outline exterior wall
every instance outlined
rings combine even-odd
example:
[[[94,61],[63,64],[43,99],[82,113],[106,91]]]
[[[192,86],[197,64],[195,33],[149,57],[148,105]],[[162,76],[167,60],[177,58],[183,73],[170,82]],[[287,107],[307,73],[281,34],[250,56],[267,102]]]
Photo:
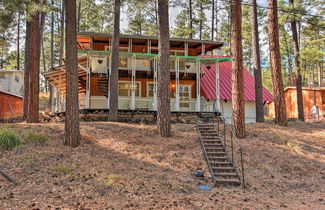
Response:
[[[132,52],[139,53],[148,53],[148,49],[147,45],[132,45]],[[98,50],[102,51],[105,50],[105,47],[109,46],[108,43],[94,43],[93,46],[93,50]],[[191,56],[197,56],[197,51],[194,49],[188,49],[188,55]],[[171,50],[184,50],[184,48],[175,48],[171,47]],[[128,47],[128,45],[122,44],[121,43],[120,47]]]
[[[256,115],[255,106],[255,102],[251,101],[245,101],[245,123],[255,123],[256,121]],[[227,104],[226,102],[222,100],[221,103],[221,104],[223,115],[228,123],[231,124],[232,122],[232,103],[231,101],[227,101]]]
[[[91,86],[90,95],[93,96],[105,96],[100,91],[97,84],[98,82],[99,77],[91,77]],[[153,79],[137,78],[136,77],[136,82],[140,82],[141,92],[141,97],[147,98],[147,85],[149,82],[153,82]],[[196,98],[196,81],[194,80],[180,80],[179,83],[181,85],[187,85],[191,86],[191,98]],[[172,98],[176,98],[176,89],[175,80],[171,80],[171,96]],[[119,78],[119,81],[131,81],[131,78]]]
[[[304,115],[306,120],[312,119],[311,114],[311,110],[315,102],[319,108],[320,119],[324,119],[325,117],[325,90],[309,90],[304,89],[303,91],[303,95]],[[286,113],[288,119],[297,119],[298,117],[297,103],[296,90],[294,89],[289,89],[285,91]],[[269,117],[274,118],[275,116],[274,107],[274,103],[270,103],[269,106]]]
[[[6,93],[0,92],[0,119],[7,119],[21,117],[23,114],[23,98],[16,96],[11,95]]]
[[[255,123],[256,121],[256,117],[255,102],[251,101],[245,101],[245,123]],[[231,124],[232,118],[232,103],[231,101],[227,101],[227,104],[223,99],[221,102],[221,107],[222,113],[227,122],[227,123]],[[214,100],[208,101],[203,98],[202,97],[201,102],[202,102],[201,107],[203,107],[203,110],[209,112],[214,110]]]
[[[6,72],[4,71],[0,71],[0,91],[4,91],[12,94],[21,96],[23,93],[22,94],[23,88],[23,72],[17,71],[16,72],[10,71]]]

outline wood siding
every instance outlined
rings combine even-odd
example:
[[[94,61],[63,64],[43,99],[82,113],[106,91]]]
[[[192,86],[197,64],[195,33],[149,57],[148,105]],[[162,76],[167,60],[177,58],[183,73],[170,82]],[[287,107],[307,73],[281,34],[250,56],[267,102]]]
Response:
[[[91,79],[90,92],[91,96],[104,96],[103,93],[101,93],[98,87],[98,81],[99,77],[91,77]],[[141,82],[141,97],[147,97],[147,83],[149,82],[153,82],[153,79],[148,79],[138,78],[137,77],[136,82]],[[187,85],[191,86],[191,98],[196,98],[196,81],[194,80],[180,80],[180,85]],[[176,92],[176,85],[175,80],[171,80],[171,86],[170,84],[171,90],[171,98],[175,98]],[[131,78],[119,78],[119,81],[130,81],[131,83]]]
[[[325,117],[325,90],[309,90],[303,89],[303,99],[304,113],[305,119],[311,119],[311,110],[315,102],[319,108],[320,119],[324,119]],[[298,119],[297,100],[296,89],[289,89],[285,91],[285,93],[286,111],[288,120],[289,119]],[[274,117],[275,113],[274,112],[274,103],[270,103],[269,106],[269,117],[275,118]]]
[[[22,117],[23,113],[23,98],[11,95],[6,93],[0,92],[0,119],[6,119]]]

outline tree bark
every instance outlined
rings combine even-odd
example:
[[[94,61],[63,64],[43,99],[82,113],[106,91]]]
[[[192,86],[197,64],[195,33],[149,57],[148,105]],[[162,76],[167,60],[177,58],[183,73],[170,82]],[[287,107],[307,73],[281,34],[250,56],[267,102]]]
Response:
[[[30,50],[30,36],[29,36],[31,32],[30,33],[31,27],[31,21],[26,21],[26,28],[25,47],[25,52],[24,61],[25,59],[24,68],[24,88],[23,113],[23,120],[27,120],[28,112],[29,94],[29,69],[30,63],[29,65],[30,59],[29,61],[30,55],[29,56]]]
[[[66,99],[66,103],[65,126],[65,132],[64,145],[73,147],[77,147],[80,143],[79,118],[79,112],[78,89],[78,75],[77,71],[78,67],[77,44],[76,42],[77,38],[76,13],[76,0],[64,1],[65,5],[66,17],[66,34],[69,34],[66,37]]]
[[[112,46],[111,65],[110,67],[111,71],[111,75],[109,81],[109,87],[110,91],[109,98],[109,118],[108,116],[109,121],[118,121],[118,82],[119,60],[119,47],[120,25],[120,0],[115,0],[114,13],[114,27],[113,25],[114,30],[112,40]]]
[[[199,24],[199,40],[202,40],[203,26],[203,22],[202,18],[203,12],[203,5],[201,1],[200,4],[200,15],[199,19],[200,17]]]
[[[189,0],[189,29],[190,27],[189,39],[193,39],[193,17],[192,4],[192,0]]]
[[[214,29],[215,31],[214,26],[215,21],[214,23],[215,19],[215,0],[212,0],[211,4],[212,2],[212,13],[211,28],[211,39],[213,42],[214,38]]]
[[[77,24],[77,31],[80,32],[80,27],[81,15],[81,11],[82,1],[79,1],[78,5],[78,9]]]
[[[286,117],[286,109],[284,95],[283,83],[281,67],[280,49],[279,44],[279,30],[278,23],[277,4],[277,0],[268,0],[268,34],[269,38],[270,58],[272,78],[273,90],[275,110],[275,123],[282,126],[287,126]]]
[[[63,63],[64,45],[64,32],[65,26],[64,28],[65,16],[65,5],[64,0],[62,0],[62,4],[61,17],[61,26],[60,43],[59,60],[59,65],[61,66]]]
[[[27,123],[38,123],[39,105],[39,84],[40,62],[40,24],[39,20],[40,20],[39,12],[35,12],[31,16],[30,23],[29,28],[30,26],[29,34],[25,35],[30,37],[28,38],[29,44],[28,50],[29,49],[26,53],[28,54],[27,66],[29,74],[29,79],[28,102]],[[39,0],[34,0],[35,4],[39,4]]]
[[[300,57],[299,47],[298,34],[297,29],[297,25],[295,20],[292,20],[291,23],[292,34],[293,42],[294,55],[295,59],[294,60],[295,62],[296,76],[297,104],[298,114],[298,118],[300,121],[304,121],[304,110],[303,105],[302,86],[302,81],[300,64],[299,55]],[[290,5],[294,5],[294,0],[289,0]]]
[[[233,110],[232,119],[235,135],[239,138],[245,138],[245,124],[244,101],[244,91],[243,68],[242,45],[242,19],[241,0],[234,0],[231,4],[231,49],[233,58],[232,65],[232,104]]]
[[[168,0],[159,0],[158,2],[159,30],[159,34],[158,38],[159,44],[159,49],[158,72],[158,99],[157,120],[158,130],[160,135],[164,137],[171,137],[170,108],[170,74],[169,63],[170,53],[169,30],[169,19],[168,4]]]
[[[262,77],[260,59],[259,35],[258,26],[257,5],[256,0],[251,0],[251,12],[250,16],[251,16],[252,34],[252,38],[253,60],[253,67],[255,82],[255,88],[256,108],[256,122],[264,122],[263,102],[262,83]]]
[[[53,69],[54,65],[54,13],[52,10],[51,15],[51,30],[50,34],[51,39],[50,48],[50,57],[51,55],[50,62],[50,66],[51,70]],[[51,84],[49,83],[48,82],[49,90],[49,109],[53,108],[52,107],[53,101],[53,88]],[[54,0],[51,0],[51,5],[54,6]]]
[[[17,70],[21,70],[20,67],[20,27],[21,15],[20,11],[18,11],[18,15],[17,28]]]

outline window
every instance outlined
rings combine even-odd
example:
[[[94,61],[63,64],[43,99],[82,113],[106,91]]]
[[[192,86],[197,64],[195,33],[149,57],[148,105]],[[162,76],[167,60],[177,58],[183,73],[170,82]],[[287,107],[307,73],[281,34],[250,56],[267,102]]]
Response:
[[[122,68],[127,68],[128,66],[128,59],[126,58],[119,58],[119,67]]]
[[[5,73],[0,73],[0,79],[5,79]]]
[[[153,97],[154,95],[154,84],[152,83],[147,83],[147,97]]]
[[[132,92],[132,88],[131,81],[128,81],[124,82],[119,82],[118,89],[119,92],[118,93],[119,96],[131,97]],[[136,97],[140,97],[140,82],[136,82],[135,85],[136,85],[135,90],[135,95]]]
[[[15,77],[15,81],[19,83],[19,78],[16,74]]]
[[[189,103],[191,91],[191,87],[190,86],[180,85],[179,89],[180,103],[180,107],[183,108],[189,108]]]

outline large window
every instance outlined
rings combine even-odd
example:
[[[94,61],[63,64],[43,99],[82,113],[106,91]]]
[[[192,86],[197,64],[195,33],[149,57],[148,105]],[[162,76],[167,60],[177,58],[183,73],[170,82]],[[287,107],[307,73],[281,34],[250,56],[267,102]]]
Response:
[[[154,95],[154,83],[147,83],[147,97],[153,97]]]
[[[118,89],[119,93],[119,96],[131,97],[132,90],[132,86],[131,81],[127,81],[123,82],[121,81],[120,80]],[[135,85],[135,95],[136,97],[140,97],[141,96],[140,93],[141,87],[140,82],[136,82]]]
[[[191,97],[190,98],[191,94],[191,87],[186,85],[180,85],[179,89],[180,103],[180,107],[183,108],[189,108],[189,101]]]

